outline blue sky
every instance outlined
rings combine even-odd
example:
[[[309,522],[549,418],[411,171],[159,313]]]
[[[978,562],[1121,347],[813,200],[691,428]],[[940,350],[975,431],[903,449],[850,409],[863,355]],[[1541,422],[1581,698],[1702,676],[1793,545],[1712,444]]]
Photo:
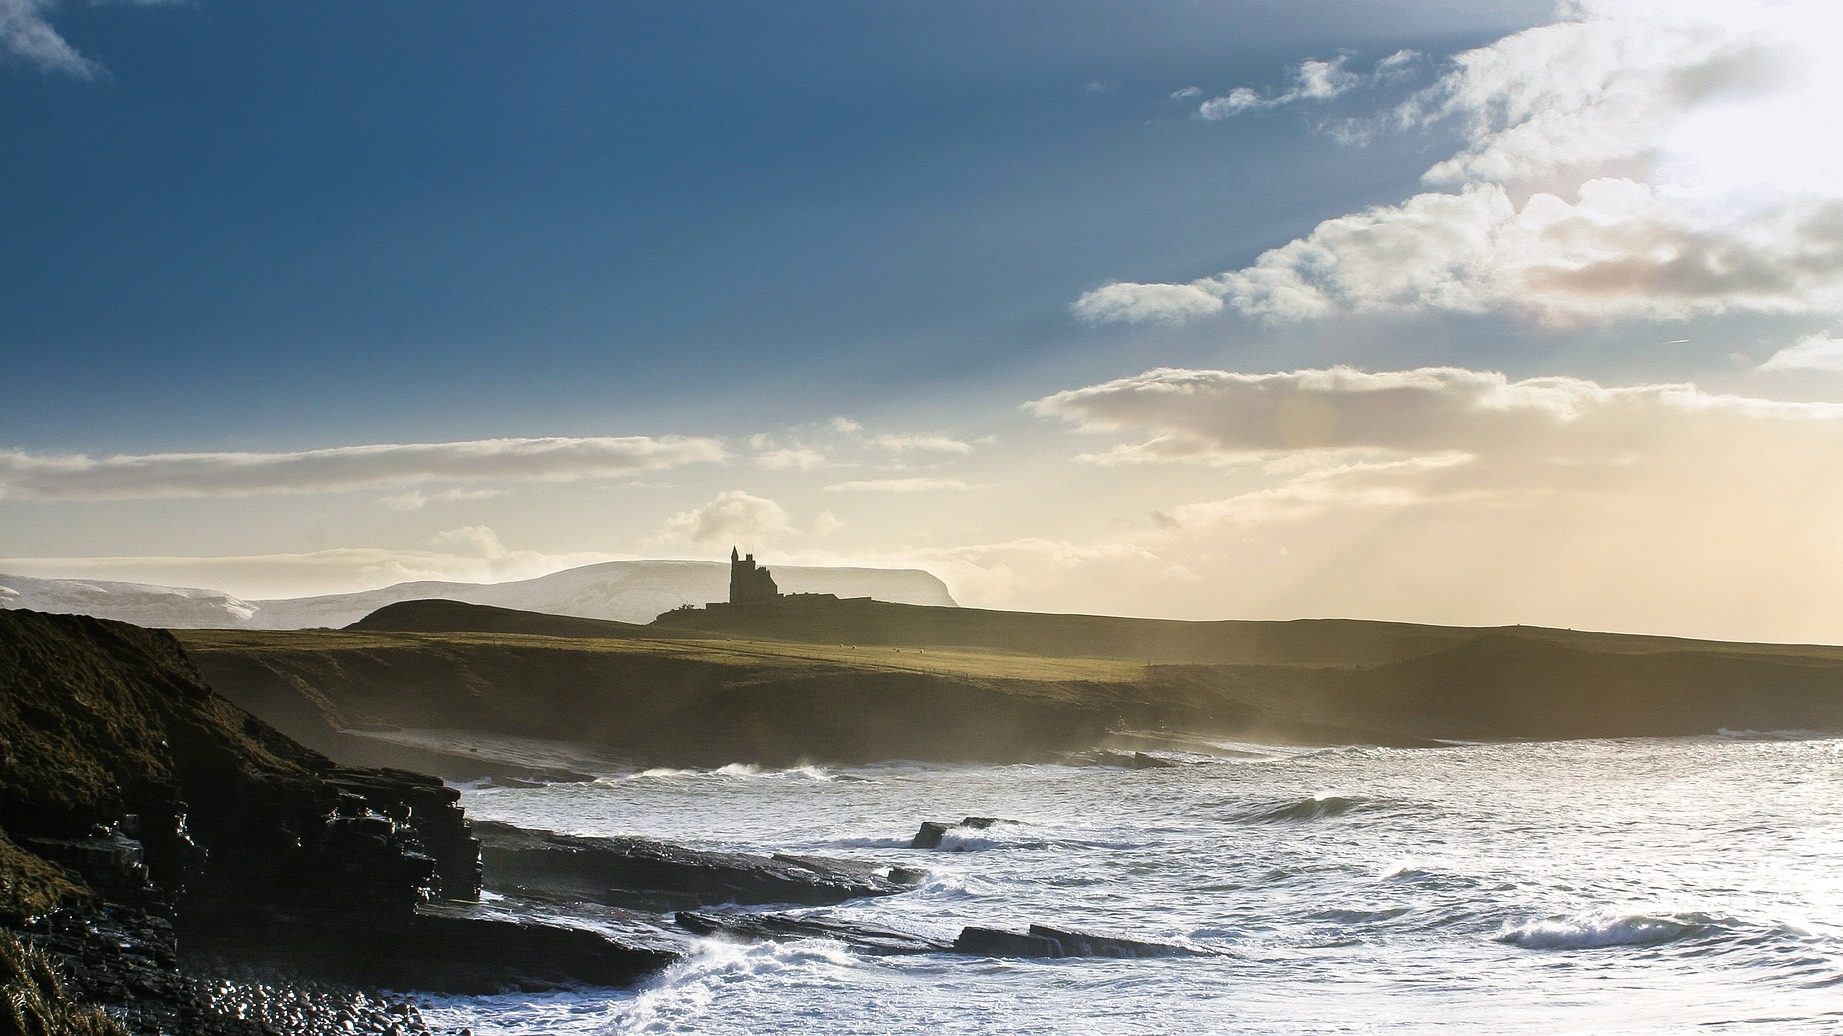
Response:
[[[1334,142],[1302,134],[1297,113],[1206,127],[1167,94],[1186,85],[1276,80],[1296,53],[1473,45],[1531,18],[1533,5],[1420,4],[1378,27],[1345,4],[368,5],[333,14],[323,5],[205,3],[184,6],[66,5],[55,10],[58,31],[107,71],[88,81],[13,64],[3,80],[6,347],[27,365],[7,396],[0,437],[20,447],[116,449],[288,446],[399,437],[588,433],[616,420],[708,431],[712,419],[793,420],[824,409],[842,387],[867,404],[1013,384],[1068,369],[1074,353],[1103,373],[1134,334],[1086,334],[1068,318],[1067,300],[1123,270],[1202,273],[1249,257],[1342,205],[1392,199],[1420,172],[1422,141],[1375,149],[1331,176],[1285,176],[1288,166],[1333,163]],[[168,406],[124,406],[145,392]]]
[[[1830,17],[1819,3],[1698,0],[1665,13],[1627,2],[1271,2],[880,4],[100,3],[0,0],[0,559],[0,571],[213,585],[251,596],[352,588],[421,575],[498,579],[610,556],[714,556],[742,537],[785,559],[925,565],[973,603],[1207,617],[1306,613],[1843,638],[1809,590],[1843,570],[1820,526],[1833,500],[1786,492],[1826,480],[1843,377],[1838,269],[1830,260],[1834,153],[1795,152],[1837,113],[1837,83],[1798,48]],[[1748,613],[1594,589],[1611,558],[1621,586],[1726,586],[1728,598],[1806,601]],[[1705,517],[1673,538],[1645,523],[1688,508]],[[1473,420],[1521,406],[1550,424]],[[1344,365],[1384,381],[1314,375]],[[1778,531],[1788,507],[1813,516]]]

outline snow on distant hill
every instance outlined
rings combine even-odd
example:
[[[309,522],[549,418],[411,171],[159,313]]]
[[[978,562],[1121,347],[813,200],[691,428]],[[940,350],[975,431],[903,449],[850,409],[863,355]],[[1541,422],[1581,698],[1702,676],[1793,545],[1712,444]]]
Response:
[[[0,607],[84,614],[158,627],[283,629],[346,625],[385,605],[405,600],[440,599],[589,618],[643,623],[679,605],[724,600],[728,591],[728,564],[717,562],[661,561],[617,561],[571,569],[531,579],[493,584],[417,581],[356,593],[290,599],[245,601],[214,590],[90,580],[37,579],[0,574]],[[955,603],[942,581],[922,570],[773,566],[774,575],[784,593],[832,593],[842,597],[871,597],[885,602],[953,607]]]
[[[94,580],[42,579],[0,574],[0,608],[28,609],[54,613],[86,614],[148,626],[169,627],[245,627],[259,611],[258,606],[216,590]]]

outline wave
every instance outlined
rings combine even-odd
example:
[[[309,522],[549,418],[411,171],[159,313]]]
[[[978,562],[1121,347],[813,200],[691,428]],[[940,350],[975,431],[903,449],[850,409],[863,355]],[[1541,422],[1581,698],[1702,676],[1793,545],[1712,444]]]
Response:
[[[729,781],[756,779],[819,782],[862,782],[867,778],[834,773],[823,767],[809,764],[784,768],[766,768],[746,763],[733,763],[712,769],[656,767],[625,775],[618,780],[710,779]]]
[[[1727,740],[1756,741],[1795,741],[1836,739],[1838,733],[1806,729],[1762,730],[1719,728],[1716,733],[1717,737]]]
[[[1650,946],[1727,934],[1736,928],[1733,920],[1700,913],[1664,914],[1626,913],[1610,910],[1597,910],[1585,914],[1548,917],[1506,927],[1495,936],[1496,941],[1529,949],[1544,950],[1592,949],[1623,946]]]
[[[1245,814],[1237,819],[1250,823],[1274,823],[1308,821],[1340,817],[1353,812],[1373,808],[1378,804],[1376,800],[1362,796],[1347,796],[1321,792],[1309,798],[1279,803]]]
[[[855,837],[847,836],[807,844],[820,848],[908,849],[911,845],[912,837],[879,837],[869,836]]]
[[[857,963],[841,943],[825,940],[801,940],[796,942],[739,944],[716,939],[700,940],[694,953],[672,966],[641,989],[637,997],[616,1016],[611,1032],[631,1033],[696,1031],[699,1018],[719,1003],[726,988],[741,982],[764,978],[789,977],[791,973],[823,981],[830,976],[834,984]]]

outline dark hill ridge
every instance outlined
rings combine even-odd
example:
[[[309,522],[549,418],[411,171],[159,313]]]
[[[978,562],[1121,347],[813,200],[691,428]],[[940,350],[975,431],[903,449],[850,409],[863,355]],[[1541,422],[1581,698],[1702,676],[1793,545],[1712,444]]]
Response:
[[[1056,657],[1117,659],[1158,664],[1207,663],[1326,665],[1372,664],[1398,661],[1462,645],[1492,632],[1604,653],[1643,653],[1657,651],[1716,651],[1739,654],[1792,655],[1843,662],[1843,647],[1736,643],[1534,627],[1458,627],[1356,619],[1239,620],[1198,621],[936,607],[857,600],[778,606],[675,610],[659,615],[652,625],[664,630],[819,643],[925,648],[964,648]]]
[[[381,608],[342,628],[354,631],[451,633],[456,632],[524,634],[557,637],[582,637],[607,639],[642,638],[659,639],[661,632],[649,625],[557,615],[437,599],[398,602]]]
[[[611,637],[584,636],[574,620],[409,606],[375,623],[409,625],[414,631],[190,631],[181,635],[216,687],[304,739],[325,738],[332,751],[355,730],[396,727],[396,743],[417,743],[417,730],[467,731],[587,744],[636,765],[927,760],[1014,761],[1089,750],[1121,733],[1159,731],[1319,744],[1425,744],[1431,739],[1519,739],[1704,734],[1727,730],[1843,730],[1843,650],[1727,644],[1534,629],[1482,630],[1325,620],[1294,623],[1189,623],[811,602],[799,605],[668,613],[644,637],[623,626]],[[1146,663],[1092,655],[1133,653],[1245,660]],[[920,636],[938,632],[1003,649],[915,646]],[[483,760],[460,759],[444,772],[459,777],[490,772]],[[804,633],[805,639],[767,639],[762,628]],[[1054,651],[1032,656],[1020,648],[1038,638]],[[903,647],[875,646],[875,638],[910,638]],[[445,620],[459,632],[433,632]]]

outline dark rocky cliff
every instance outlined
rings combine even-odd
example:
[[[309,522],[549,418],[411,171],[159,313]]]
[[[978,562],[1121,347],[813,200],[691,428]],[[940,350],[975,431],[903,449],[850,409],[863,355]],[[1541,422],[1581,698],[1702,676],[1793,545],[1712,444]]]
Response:
[[[480,888],[480,848],[453,792],[433,778],[403,771],[342,767],[292,741],[212,692],[171,634],[103,620],[0,610],[0,922],[67,963],[78,991],[111,1007],[135,1032],[242,1032],[191,993],[184,960],[191,957],[263,962],[299,974],[376,987],[476,990],[632,980],[667,963],[667,955],[624,947],[582,932],[521,923],[429,917],[418,908],[431,900],[475,900]]]

